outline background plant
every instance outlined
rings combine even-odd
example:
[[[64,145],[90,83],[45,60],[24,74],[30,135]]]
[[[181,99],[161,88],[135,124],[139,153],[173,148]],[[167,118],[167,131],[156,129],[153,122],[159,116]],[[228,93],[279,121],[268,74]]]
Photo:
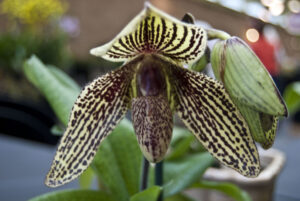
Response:
[[[0,32],[0,91],[1,95],[5,94],[12,98],[17,100],[22,99],[39,100],[39,96],[22,76],[22,65],[25,59],[34,54],[40,58],[46,63],[53,64],[62,68],[68,68],[72,63],[72,59],[68,44],[69,36],[61,28],[59,22],[67,10],[68,6],[66,2],[58,0],[47,0],[43,1],[39,0],[3,0],[0,4],[0,11],[7,20],[7,25],[5,31]],[[13,83],[19,82],[18,87]]]
[[[285,90],[283,95],[285,100],[287,104],[287,105],[290,115],[293,115],[300,110],[300,82],[298,81],[299,82],[294,82],[288,85]]]
[[[39,56],[44,62],[53,64],[62,67],[70,66],[70,54],[67,43],[68,41],[67,35],[63,32],[59,26],[59,21],[66,11],[68,6],[66,3],[59,0],[47,0],[43,1],[37,0],[3,0],[0,5],[0,10],[7,18],[9,23],[7,23],[7,31],[0,33],[0,67],[7,71],[20,73],[22,64],[25,58],[28,58],[30,55],[35,54]]]
[[[1,9],[2,13],[6,14],[11,24],[12,28],[17,28],[18,25],[24,26],[25,29],[31,29],[35,32],[41,31],[44,27],[50,24],[54,20],[56,20],[64,14],[67,8],[67,4],[59,0],[42,0],[44,1],[38,0],[4,0],[1,4]]]

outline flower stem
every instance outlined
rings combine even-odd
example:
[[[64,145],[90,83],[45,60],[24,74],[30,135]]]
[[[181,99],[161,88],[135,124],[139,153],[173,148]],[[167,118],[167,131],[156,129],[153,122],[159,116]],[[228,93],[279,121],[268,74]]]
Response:
[[[142,169],[142,173],[140,185],[140,191],[142,191],[146,189],[147,187],[148,180],[149,164],[148,160],[144,157],[143,158]]]
[[[221,30],[215,29],[214,29],[208,28],[210,29],[206,29],[207,35],[209,40],[216,39],[217,39],[225,40],[231,37],[229,34]]]
[[[163,161],[160,162],[155,165],[155,185],[160,186],[164,185],[163,184]],[[162,190],[157,200],[158,201],[162,201],[163,199],[163,192]]]

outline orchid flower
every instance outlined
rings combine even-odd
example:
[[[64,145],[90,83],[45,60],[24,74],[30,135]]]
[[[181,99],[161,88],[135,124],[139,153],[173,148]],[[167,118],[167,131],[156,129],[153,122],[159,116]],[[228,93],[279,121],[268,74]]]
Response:
[[[203,74],[184,68],[198,60],[204,53],[207,41],[207,35],[205,30],[198,26],[182,22],[168,15],[149,4],[145,2],[145,8],[109,43],[91,50],[91,54],[116,62],[125,62],[121,67],[96,79],[82,90],[72,109],[69,122],[58,148],[52,165],[46,179],[46,184],[51,187],[59,186],[76,178],[87,168],[92,161],[101,143],[106,138],[125,115],[127,111],[131,109],[133,123],[138,142],[142,152],[148,161],[155,163],[160,162],[164,157],[171,140],[174,114],[178,115],[187,127],[213,156],[223,164],[236,170],[246,177],[254,177],[259,174],[260,166],[258,153],[247,124],[221,83]]]

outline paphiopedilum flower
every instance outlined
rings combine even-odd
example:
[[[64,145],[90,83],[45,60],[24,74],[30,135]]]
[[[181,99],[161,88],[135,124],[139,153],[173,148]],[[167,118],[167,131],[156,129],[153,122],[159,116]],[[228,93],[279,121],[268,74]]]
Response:
[[[259,174],[260,168],[258,153],[247,124],[230,98],[222,84],[200,73],[192,71],[183,67],[196,61],[202,56],[206,48],[207,36],[203,28],[179,21],[146,3],[144,10],[139,14],[110,42],[100,47],[91,50],[91,54],[113,61],[121,61],[125,62],[120,68],[98,78],[84,88],[73,106],[67,128],[62,138],[50,170],[46,179],[46,185],[53,187],[61,185],[74,179],[82,173],[92,161],[101,143],[109,133],[113,130],[129,109],[131,109],[134,128],[141,150],[146,158],[151,162],[156,163],[162,160],[168,148],[171,139],[173,119],[173,114],[177,114],[188,128],[212,155],[222,163],[238,171],[245,176],[254,177]]]

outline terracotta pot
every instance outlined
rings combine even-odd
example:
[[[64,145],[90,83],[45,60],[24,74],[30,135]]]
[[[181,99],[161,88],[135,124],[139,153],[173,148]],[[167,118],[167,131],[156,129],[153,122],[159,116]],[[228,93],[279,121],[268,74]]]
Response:
[[[284,153],[278,150],[274,149],[270,149],[268,150],[259,150],[262,169],[260,175],[256,178],[247,178],[241,175],[235,171],[226,167],[222,166],[221,168],[210,168],[204,173],[203,179],[211,181],[227,182],[231,182],[237,185],[244,190],[248,192],[251,197],[253,201],[273,201],[273,193],[277,177],[281,171],[284,165],[285,161],[285,157]],[[191,189],[186,193],[197,200],[214,201],[218,200],[227,201],[231,201],[234,200],[225,195],[219,192],[213,190],[199,189]]]

